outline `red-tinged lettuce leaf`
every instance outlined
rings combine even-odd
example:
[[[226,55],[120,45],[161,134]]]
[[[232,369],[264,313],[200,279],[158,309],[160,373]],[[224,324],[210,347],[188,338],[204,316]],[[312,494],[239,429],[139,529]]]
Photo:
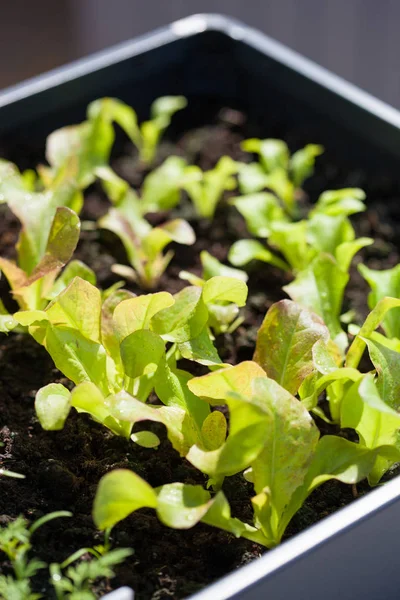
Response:
[[[253,360],[261,366],[269,377],[273,379],[292,394],[296,394],[303,380],[315,370],[313,355],[313,349],[316,343],[321,340],[327,343],[329,339],[329,331],[319,316],[300,305],[288,300],[283,300],[276,303],[269,309],[263,322],[258,332],[255,352]]]
[[[349,279],[349,275],[340,269],[334,258],[326,254],[320,254],[307,269],[299,273],[293,282],[283,288],[286,293],[295,301],[315,312],[321,317],[328,328],[332,338],[343,352],[347,344],[347,337],[343,331],[339,320],[345,288]]]
[[[245,397],[251,397],[253,394],[253,383],[255,378],[266,377],[266,373],[256,362],[250,361],[245,361],[235,366],[226,365],[221,369],[200,377],[194,378],[188,381],[188,386],[192,393],[213,405],[220,404],[227,401],[228,396],[233,392]]]

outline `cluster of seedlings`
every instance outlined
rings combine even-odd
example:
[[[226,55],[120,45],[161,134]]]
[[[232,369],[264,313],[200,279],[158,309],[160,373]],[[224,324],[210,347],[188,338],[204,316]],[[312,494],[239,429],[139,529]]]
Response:
[[[270,548],[279,544],[291,520],[313,490],[332,478],[351,485],[367,478],[371,487],[378,484],[385,473],[400,461],[400,269],[375,271],[360,264],[359,271],[372,289],[367,300],[371,311],[363,323],[354,323],[354,313],[341,309],[353,256],[374,239],[356,236],[350,217],[365,210],[363,190],[355,188],[324,191],[308,212],[301,202],[303,182],[311,176],[322,147],[311,143],[291,155],[285,142],[275,139],[247,139],[241,147],[254,160],[246,163],[224,156],[207,172],[176,155],[153,168],[158,144],[174,113],[187,105],[183,96],[156,99],[151,108],[151,119],[140,124],[132,107],[108,97],[91,103],[84,123],[59,129],[47,137],[46,165],[21,173],[13,163],[0,160],[0,202],[6,203],[22,224],[14,261],[0,257],[0,268],[20,309],[11,314],[0,303],[0,331],[26,333],[47,350],[57,368],[72,384],[50,383],[36,392],[35,411],[44,430],[61,430],[71,410],[88,414],[110,431],[154,452],[161,440],[149,427],[132,434],[136,422],[161,422],[175,451],[204,475],[204,485],[173,482],[154,488],[131,470],[111,470],[100,480],[92,511],[96,527],[107,531],[140,507],[153,508],[164,525],[181,530],[193,527],[200,521]],[[227,202],[239,212],[249,234],[231,245],[226,265],[204,250],[201,254],[202,273],[180,272],[186,284],[177,294],[159,289],[159,283],[173,256],[168,244],[194,245],[194,223],[200,219],[210,224],[221,201]],[[215,337],[236,333],[248,295],[246,267],[252,260],[270,264],[289,273],[282,300],[270,306],[258,331],[252,360],[226,365],[219,356]],[[111,270],[125,280],[103,290],[97,288],[95,271],[73,257],[80,235],[84,193],[91,184],[101,185],[110,207],[95,225],[118,235],[126,252],[126,264],[114,264]],[[128,550],[110,551],[108,544],[91,551],[95,560],[71,566],[84,551],[49,569],[58,598],[92,598],[87,582],[112,573],[111,567],[125,557]],[[42,565],[27,559],[32,530],[22,518],[0,531],[0,548],[11,561],[15,576],[0,576],[0,592],[4,598],[38,598],[29,592],[29,579]],[[137,149],[140,162],[148,172],[139,191],[113,171],[110,160],[117,123]],[[224,479],[240,473],[252,486],[250,523],[233,516],[224,489]],[[337,435],[321,435],[315,420],[336,426]],[[137,295],[123,286],[131,280],[143,290]],[[364,353],[370,355],[366,370],[359,367]]]

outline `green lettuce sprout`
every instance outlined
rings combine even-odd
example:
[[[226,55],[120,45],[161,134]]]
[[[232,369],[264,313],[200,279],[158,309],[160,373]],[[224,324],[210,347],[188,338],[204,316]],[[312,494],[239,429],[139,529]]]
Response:
[[[242,147],[245,151],[259,155],[260,163],[243,164],[240,168],[239,175],[239,183],[241,191],[245,194],[253,194],[267,188],[274,192],[283,204],[285,210],[291,217],[295,217],[298,211],[296,204],[296,194],[306,179],[312,175],[314,170],[315,159],[323,152],[323,147],[315,144],[309,144],[291,156],[288,147],[284,141],[270,138],[263,140],[252,138],[242,142]]]
[[[134,423],[146,420],[161,422],[166,426],[169,438],[175,448],[184,456],[193,443],[207,444],[208,430],[222,417],[209,417],[209,410],[205,404],[197,401],[188,389],[189,374],[175,367],[180,356],[210,367],[222,364],[210,335],[210,308],[217,302],[229,302],[243,307],[247,296],[247,286],[243,281],[229,277],[217,276],[208,280],[202,288],[191,286],[174,295],[164,292],[135,297],[125,290],[116,290],[104,300],[99,290],[88,282],[77,276],[44,310],[20,311],[14,315],[16,322],[26,327],[35,340],[45,347],[59,370],[76,385],[72,392],[63,385],[51,383],[37,392],[35,403],[36,413],[43,427],[48,430],[61,430],[72,406],[79,412],[86,412],[118,435],[130,437]],[[157,447],[158,441],[153,435],[135,434],[133,441],[147,447]],[[154,387],[163,405],[153,406],[144,404]],[[222,429],[227,424],[218,422]],[[167,351],[167,343],[172,344]]]
[[[229,157],[224,155],[218,162],[216,166],[212,169],[204,172],[197,166],[189,166],[186,170],[186,178],[183,183],[183,187],[186,191],[194,206],[198,216],[207,219],[212,219],[215,213],[217,206],[226,190],[232,190],[236,188],[236,181],[233,176],[238,172],[238,163]]]

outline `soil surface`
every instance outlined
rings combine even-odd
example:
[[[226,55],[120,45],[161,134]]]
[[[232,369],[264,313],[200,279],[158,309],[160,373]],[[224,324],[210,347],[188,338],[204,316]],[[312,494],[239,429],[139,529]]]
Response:
[[[173,450],[161,425],[152,429],[162,438],[158,450],[144,449],[113,435],[84,415],[71,414],[62,432],[44,432],[35,417],[33,404],[36,390],[51,382],[68,383],[56,369],[47,353],[28,336],[12,334],[0,337],[0,466],[27,475],[25,480],[0,479],[0,525],[22,513],[31,521],[50,511],[63,509],[73,511],[73,518],[53,521],[38,531],[33,538],[35,555],[46,562],[62,561],[77,549],[102,542],[94,527],[91,516],[92,503],[98,481],[103,474],[117,467],[131,468],[154,486],[177,481],[204,484],[204,477]],[[99,595],[122,585],[132,586],[138,600],[157,600],[186,598],[218,578],[260,556],[265,550],[255,544],[201,524],[188,531],[172,531],[159,523],[153,511],[140,510],[117,526],[112,533],[113,546],[133,548],[134,554],[117,571],[116,579],[101,582],[95,587]],[[398,264],[400,241],[400,189],[392,180],[333,160],[328,148],[318,161],[315,176],[308,181],[301,202],[305,211],[324,189],[360,186],[368,193],[369,211],[353,219],[358,234],[375,238],[375,244],[357,255],[346,294],[344,310],[354,309],[359,323],[367,313],[367,286],[355,267],[360,260],[372,268],[388,268]],[[240,149],[240,141],[255,133],[243,114],[232,110],[225,110],[215,115],[208,126],[186,131],[172,141],[162,143],[156,160],[160,163],[170,154],[180,154],[205,169],[211,168],[223,154],[227,154],[238,160],[249,161],[249,156]],[[290,281],[290,276],[266,264],[255,264],[250,267],[249,294],[244,323],[232,334],[218,337],[217,344],[221,358],[233,364],[252,358],[257,330],[269,306],[284,297],[281,287]],[[224,261],[232,241],[248,236],[242,217],[227,204],[227,193],[212,224],[191,218],[198,240],[192,248],[176,246],[174,258],[158,287],[174,293],[186,285],[178,278],[181,269],[200,274],[199,252],[204,249]],[[115,260],[127,262],[120,243],[111,233],[84,230],[76,255],[96,271],[99,285],[104,288],[118,280],[109,269]],[[330,482],[315,491],[290,524],[287,538],[354,500],[355,490],[338,482]],[[225,479],[224,488],[234,515],[251,523],[251,486],[240,475]],[[113,168],[138,189],[145,175],[131,146],[118,142]],[[44,149],[8,141],[0,146],[0,156],[14,161],[23,169],[44,161]],[[20,225],[3,204],[0,208],[0,255],[13,258]],[[107,200],[96,185],[87,192],[82,220],[97,220],[108,208]],[[314,139],[283,129],[270,134],[287,140],[293,151]],[[54,598],[44,570],[34,581],[35,589],[47,598]],[[4,277],[0,282],[0,296],[9,309],[14,308]],[[190,205],[184,200],[177,214],[190,217]],[[368,492],[367,484],[359,484],[357,495]],[[0,572],[8,573],[9,564],[1,561]],[[141,293],[135,285],[128,286],[133,292]],[[325,433],[330,428],[318,422]],[[151,215],[154,223],[160,217]]]

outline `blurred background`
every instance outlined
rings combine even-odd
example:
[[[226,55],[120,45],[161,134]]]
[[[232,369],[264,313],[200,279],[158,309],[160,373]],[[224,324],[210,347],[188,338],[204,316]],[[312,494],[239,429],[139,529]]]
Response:
[[[400,0],[33,0],[0,0],[1,9],[0,30],[0,50],[1,54],[0,89],[24,79],[156,28],[172,21],[197,12],[218,12],[233,16],[257,28],[400,109],[400,45],[399,38]]]

